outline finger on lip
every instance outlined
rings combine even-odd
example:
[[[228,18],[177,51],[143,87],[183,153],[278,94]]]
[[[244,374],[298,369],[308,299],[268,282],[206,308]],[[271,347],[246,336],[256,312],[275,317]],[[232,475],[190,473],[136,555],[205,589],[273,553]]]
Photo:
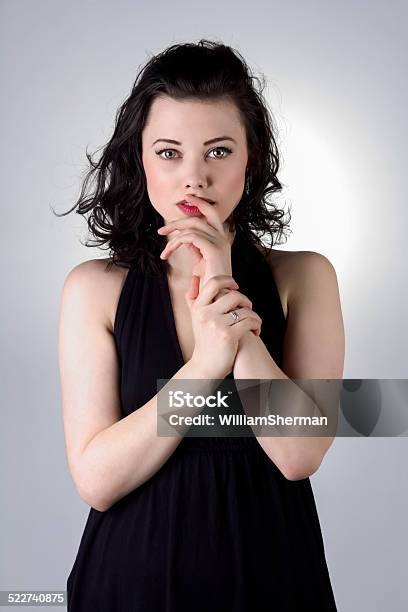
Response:
[[[210,203],[203,199],[197,196],[193,196],[191,195],[185,194],[185,199],[186,201],[190,201],[190,200],[200,203],[198,204],[210,205]]]
[[[167,231],[174,231],[173,229],[175,225],[182,223],[189,221],[189,219],[175,219],[160,227],[157,230],[158,233],[164,233]]]

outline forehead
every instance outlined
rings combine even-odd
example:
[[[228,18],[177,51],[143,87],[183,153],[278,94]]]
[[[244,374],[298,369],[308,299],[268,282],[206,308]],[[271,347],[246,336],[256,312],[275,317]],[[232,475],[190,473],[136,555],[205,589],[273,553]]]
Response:
[[[230,135],[238,138],[244,134],[244,128],[241,123],[238,109],[232,101],[226,98],[214,101],[204,101],[193,99],[176,100],[167,96],[161,96],[154,99],[151,106],[144,131],[148,137],[165,137],[169,130],[173,133],[173,137],[177,138],[176,131],[180,135],[191,130],[198,131],[202,130],[201,135],[210,138],[227,131]],[[208,130],[212,133],[207,134]]]

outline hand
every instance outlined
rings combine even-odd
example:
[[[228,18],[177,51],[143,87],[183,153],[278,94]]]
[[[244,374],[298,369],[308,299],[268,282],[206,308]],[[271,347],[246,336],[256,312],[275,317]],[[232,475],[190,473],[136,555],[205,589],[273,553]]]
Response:
[[[259,330],[262,322],[259,316],[252,309],[252,303],[246,296],[235,290],[238,286],[232,277],[227,275],[219,275],[210,279],[199,292],[198,286],[199,278],[194,276],[190,290],[184,294],[190,310],[195,343],[193,354],[190,360],[200,366],[209,378],[223,379],[232,371],[240,340],[248,330]],[[230,311],[236,309],[240,321],[234,323]],[[228,289],[228,293],[217,298],[221,289]]]
[[[238,351],[242,348],[245,340],[250,334],[250,332],[256,336],[260,336],[261,326],[259,328],[251,330],[247,333],[242,336],[239,342]],[[189,294],[195,298],[196,296],[196,291],[198,291],[198,282],[196,288],[196,282],[194,276],[192,278],[189,290]],[[220,297],[229,293],[231,289],[227,288],[221,288],[217,294],[216,299]],[[262,324],[262,320],[260,318],[261,322]]]
[[[189,293],[193,299],[197,298],[201,280],[201,288],[213,277],[223,275],[232,276],[231,247],[235,233],[230,231],[229,224],[221,221],[214,206],[198,197],[186,195],[186,199],[196,205],[204,217],[189,217],[173,221],[158,229],[158,233],[163,235],[177,232],[176,236],[169,240],[160,256],[163,260],[170,256],[171,252],[184,245],[191,250],[195,261],[192,272],[192,277]],[[217,297],[230,293],[228,288],[222,288]],[[258,337],[261,328],[250,330]],[[197,278],[198,282],[196,287]]]
[[[212,277],[220,275],[232,275],[231,252],[231,247],[234,235],[229,229],[228,222],[221,222],[218,213],[212,205],[198,197],[185,195],[186,199],[198,207],[204,217],[188,217],[170,222],[157,230],[162,235],[178,232],[169,241],[160,256],[164,260],[179,247],[185,245],[192,253],[195,263],[191,274],[200,277],[201,287]]]

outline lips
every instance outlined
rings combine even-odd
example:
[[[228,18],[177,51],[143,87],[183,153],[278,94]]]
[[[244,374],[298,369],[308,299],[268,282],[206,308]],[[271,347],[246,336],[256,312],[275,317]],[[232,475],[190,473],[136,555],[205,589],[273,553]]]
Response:
[[[204,200],[209,203],[212,204],[216,203],[212,200],[201,196],[193,196],[198,198]]]
[[[192,194],[192,199],[193,197],[197,197],[197,198],[205,201],[211,204],[212,204],[216,203],[214,201],[207,198],[206,198],[199,196],[193,196]],[[184,204],[188,202],[193,203],[189,201],[191,200],[185,199],[184,199],[180,201],[176,204]]]
[[[207,202],[210,204],[215,204],[215,202],[207,198],[206,198],[192,194],[186,194],[186,198],[180,201],[176,204],[181,211],[185,214],[189,216],[194,216],[203,217],[203,214],[197,206],[193,204],[195,197],[198,200],[202,200]]]
[[[177,204],[178,208],[184,212],[186,214],[190,216],[203,216],[199,209],[195,206],[191,206],[187,205],[182,202],[181,202]]]

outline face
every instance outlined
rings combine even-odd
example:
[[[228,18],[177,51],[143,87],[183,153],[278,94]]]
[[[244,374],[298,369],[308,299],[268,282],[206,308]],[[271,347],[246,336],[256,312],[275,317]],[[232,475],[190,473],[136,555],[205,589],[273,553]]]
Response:
[[[166,223],[173,220],[186,218],[185,213],[176,205],[188,193],[214,201],[214,206],[222,223],[228,218],[241,199],[245,185],[245,174],[248,158],[245,128],[240,121],[238,111],[231,101],[204,102],[193,100],[176,101],[169,96],[154,98],[142,137],[142,158],[150,202]],[[163,141],[163,139],[177,141],[177,144]]]

